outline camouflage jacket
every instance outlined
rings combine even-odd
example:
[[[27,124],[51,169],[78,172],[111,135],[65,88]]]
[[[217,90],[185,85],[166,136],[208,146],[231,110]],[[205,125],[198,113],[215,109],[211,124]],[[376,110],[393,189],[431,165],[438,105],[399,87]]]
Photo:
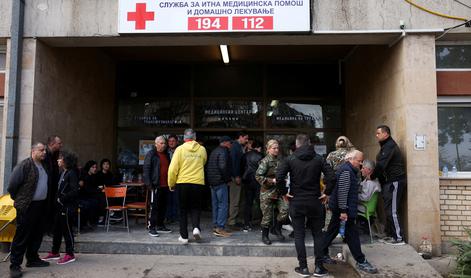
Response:
[[[330,164],[334,171],[336,171],[339,165],[343,163],[346,155],[350,150],[350,149],[345,148],[341,148],[328,154],[326,161]]]
[[[275,187],[275,183],[272,182],[272,179],[274,179],[276,175],[276,170],[278,167],[280,163],[280,159],[276,157],[274,157],[268,154],[268,155],[263,158],[260,162],[259,166],[255,174],[255,178],[257,181],[261,186],[261,191],[263,192],[270,189]]]

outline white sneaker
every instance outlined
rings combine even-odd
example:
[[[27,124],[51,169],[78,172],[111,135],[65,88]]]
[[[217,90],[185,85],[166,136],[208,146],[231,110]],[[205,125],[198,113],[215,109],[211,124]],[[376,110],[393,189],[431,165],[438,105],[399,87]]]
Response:
[[[193,237],[196,238],[194,239],[198,241],[201,240],[201,236],[200,231],[198,228],[194,228],[193,231]]]
[[[283,229],[290,232],[294,231],[293,227],[291,226],[293,225],[282,225],[282,229]]]
[[[184,239],[180,236],[178,239],[178,241],[182,243],[183,244],[188,244],[188,239]]]

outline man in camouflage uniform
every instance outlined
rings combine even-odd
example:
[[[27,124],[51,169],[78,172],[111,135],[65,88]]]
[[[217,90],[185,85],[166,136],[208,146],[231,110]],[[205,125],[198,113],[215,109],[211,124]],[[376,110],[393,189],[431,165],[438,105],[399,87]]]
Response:
[[[271,242],[268,236],[270,227],[273,221],[273,214],[274,208],[277,208],[279,212],[277,216],[277,221],[273,228],[272,232],[278,240],[284,240],[281,230],[281,226],[286,220],[288,216],[288,202],[279,193],[276,187],[276,170],[280,164],[280,160],[277,156],[279,151],[279,143],[275,140],[269,140],[267,144],[267,156],[262,159],[255,175],[256,180],[261,184],[260,197],[260,206],[262,213],[262,219],[261,223],[262,231],[262,242],[268,245],[272,243]]]

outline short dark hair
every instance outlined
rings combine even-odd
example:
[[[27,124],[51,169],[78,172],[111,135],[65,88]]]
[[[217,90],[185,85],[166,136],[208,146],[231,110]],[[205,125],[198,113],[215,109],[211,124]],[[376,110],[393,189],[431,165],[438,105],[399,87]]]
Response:
[[[234,138],[238,139],[238,138],[247,136],[249,134],[245,131],[240,131],[236,133],[236,137]]]
[[[59,157],[61,157],[65,165],[65,168],[68,169],[73,169],[77,168],[77,163],[78,159],[76,155],[72,152],[68,151],[61,151],[59,155]]]
[[[251,145],[253,149],[256,148],[262,147],[262,144],[257,140],[253,140]]]
[[[178,136],[175,134],[170,134],[169,136],[168,134],[167,140],[170,140],[168,139],[173,138],[177,140],[178,142]]]
[[[376,129],[381,129],[382,132],[386,132],[388,135],[392,135],[391,134],[390,128],[386,125],[380,125],[376,127],[378,128]]]
[[[111,161],[107,158],[103,158],[100,162],[100,169],[103,169],[103,164],[107,162],[111,167]]]
[[[57,135],[51,135],[53,136],[49,136],[47,139],[47,145],[49,145],[55,142],[56,138],[61,138]]]
[[[305,146],[310,144],[310,139],[308,135],[304,134],[298,134],[296,138],[296,147],[298,148],[302,146]]]

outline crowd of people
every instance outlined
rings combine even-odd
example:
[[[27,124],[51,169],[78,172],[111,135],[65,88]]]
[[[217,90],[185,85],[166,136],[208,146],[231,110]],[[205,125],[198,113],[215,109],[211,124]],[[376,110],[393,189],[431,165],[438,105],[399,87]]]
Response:
[[[367,202],[377,191],[382,193],[386,218],[386,243],[397,245],[404,244],[399,211],[406,183],[403,158],[397,145],[392,138],[390,128],[381,124],[376,131],[376,136],[381,148],[375,161],[364,159],[363,153],[355,148],[347,137],[341,135],[336,142],[336,150],[325,157],[316,153],[308,135],[299,134],[292,146],[291,153],[283,158],[280,154],[280,143],[272,138],[266,143],[264,156],[261,142],[250,140],[247,132],[239,132],[235,138],[221,136],[217,147],[208,154],[204,146],[196,141],[196,132],[190,128],[184,131],[182,144],[178,145],[178,135],[158,136],[155,140],[155,146],[145,156],[142,177],[145,185],[150,194],[148,234],[153,237],[158,237],[160,233],[172,233],[165,223],[179,222],[179,232],[178,241],[185,245],[189,243],[188,218],[190,214],[192,235],[195,240],[201,240],[200,216],[205,185],[210,186],[213,232],[216,237],[230,237],[236,231],[250,232],[260,225],[262,233],[261,241],[268,246],[273,240],[283,241],[282,225],[292,225],[299,265],[294,271],[304,277],[311,275],[306,259],[305,236],[306,229],[310,229],[314,240],[315,266],[314,275],[318,277],[328,275],[324,264],[336,263],[328,255],[328,247],[344,227],[344,239],[357,262],[358,269],[368,273],[376,273],[377,269],[367,261],[362,251],[356,220],[360,202]],[[106,207],[103,187],[119,183],[111,168],[111,161],[105,158],[98,163],[90,159],[79,171],[77,165],[77,157],[74,153],[62,150],[62,139],[57,136],[50,136],[46,145],[38,142],[32,145],[31,156],[18,164],[12,172],[8,189],[17,210],[17,226],[11,249],[10,277],[22,277],[21,265],[26,254],[26,267],[39,267],[48,266],[50,260],[57,260],[57,264],[65,264],[75,261],[72,223],[79,206],[85,226],[103,225]],[[43,258],[39,257],[38,252],[44,232],[49,233],[53,239],[51,251]],[[61,257],[59,251],[63,237],[67,252]],[[53,220],[43,221],[42,215],[54,215]],[[255,219],[254,210],[261,212],[261,219]],[[323,229],[328,218],[328,228]]]

